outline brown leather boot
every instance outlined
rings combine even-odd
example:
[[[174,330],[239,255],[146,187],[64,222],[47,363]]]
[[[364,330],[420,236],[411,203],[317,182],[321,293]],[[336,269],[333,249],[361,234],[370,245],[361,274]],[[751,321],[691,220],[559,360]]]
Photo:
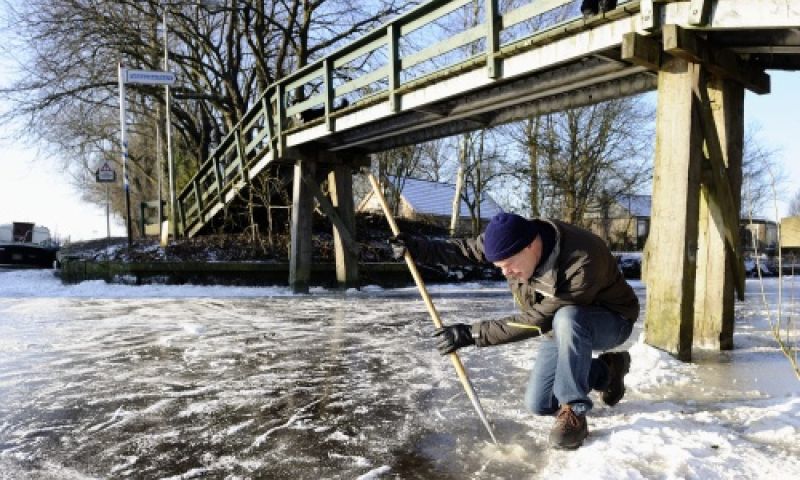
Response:
[[[588,428],[585,416],[576,414],[568,404],[561,407],[556,416],[556,420],[551,430],[549,437],[549,442],[552,447],[562,449],[575,449],[581,446],[588,433]]]

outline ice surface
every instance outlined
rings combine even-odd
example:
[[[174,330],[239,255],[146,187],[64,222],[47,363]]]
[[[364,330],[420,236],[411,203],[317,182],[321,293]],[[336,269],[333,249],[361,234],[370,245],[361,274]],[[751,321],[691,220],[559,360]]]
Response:
[[[315,288],[310,295],[294,295],[286,288],[109,285],[99,281],[65,287],[47,271],[0,271],[0,479],[212,478],[363,479],[400,478],[470,479],[571,478],[629,479],[800,478],[800,384],[770,338],[767,313],[775,310],[775,279],[766,280],[769,309],[761,303],[754,281],[748,281],[748,301],[737,305],[736,349],[730,352],[699,352],[694,364],[685,364],[642,343],[640,322],[629,345],[633,360],[626,397],[615,409],[597,403],[589,418],[590,438],[575,452],[554,451],[546,445],[552,418],[531,416],[520,401],[538,346],[536,339],[495,348],[463,350],[461,356],[501,445],[492,445],[454,375],[450,361],[436,354],[429,337],[433,329],[425,307],[414,288],[390,289],[372,287],[340,293]],[[430,291],[445,322],[470,322],[513,312],[514,304],[503,283],[431,286]],[[797,316],[797,306],[790,301],[783,310]],[[644,301],[642,283],[631,282]]]

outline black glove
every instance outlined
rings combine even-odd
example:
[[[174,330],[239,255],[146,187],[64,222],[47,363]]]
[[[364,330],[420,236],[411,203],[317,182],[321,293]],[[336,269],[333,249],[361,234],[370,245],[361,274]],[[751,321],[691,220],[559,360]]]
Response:
[[[434,332],[433,337],[438,337],[436,346],[441,355],[446,355],[455,351],[462,347],[475,344],[472,334],[471,326],[463,323],[459,323],[450,326],[446,326],[438,329]]]
[[[392,257],[396,260],[403,259],[405,252],[412,250],[412,245],[414,242],[412,235],[401,232],[395,236],[389,237],[388,242],[392,250]]]

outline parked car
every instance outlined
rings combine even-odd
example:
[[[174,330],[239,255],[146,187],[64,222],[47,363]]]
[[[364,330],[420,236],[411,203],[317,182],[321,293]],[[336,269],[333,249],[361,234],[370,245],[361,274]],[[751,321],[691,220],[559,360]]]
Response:
[[[771,277],[779,275],[777,269],[768,258],[759,258],[757,263],[755,258],[749,257],[744,260],[744,266],[746,275],[752,277],[759,277],[758,268],[760,267],[761,272],[760,276],[765,277]]]
[[[641,258],[635,257],[624,256],[620,256],[618,259],[618,265],[620,270],[626,278],[631,279],[637,279],[641,278]]]

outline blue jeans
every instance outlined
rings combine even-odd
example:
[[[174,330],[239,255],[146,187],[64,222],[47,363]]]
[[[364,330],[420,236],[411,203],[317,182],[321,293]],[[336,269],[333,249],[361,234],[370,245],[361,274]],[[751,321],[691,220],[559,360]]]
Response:
[[[525,396],[525,405],[533,413],[539,415],[550,415],[557,411],[561,405],[569,404],[577,414],[586,414],[593,406],[587,394],[593,389],[604,390],[609,383],[608,369],[603,361],[592,357],[592,350],[607,350],[624,343],[631,334],[633,323],[616,313],[599,306],[566,306],[559,309],[554,316],[552,333],[542,337],[538,355],[531,373]]]

